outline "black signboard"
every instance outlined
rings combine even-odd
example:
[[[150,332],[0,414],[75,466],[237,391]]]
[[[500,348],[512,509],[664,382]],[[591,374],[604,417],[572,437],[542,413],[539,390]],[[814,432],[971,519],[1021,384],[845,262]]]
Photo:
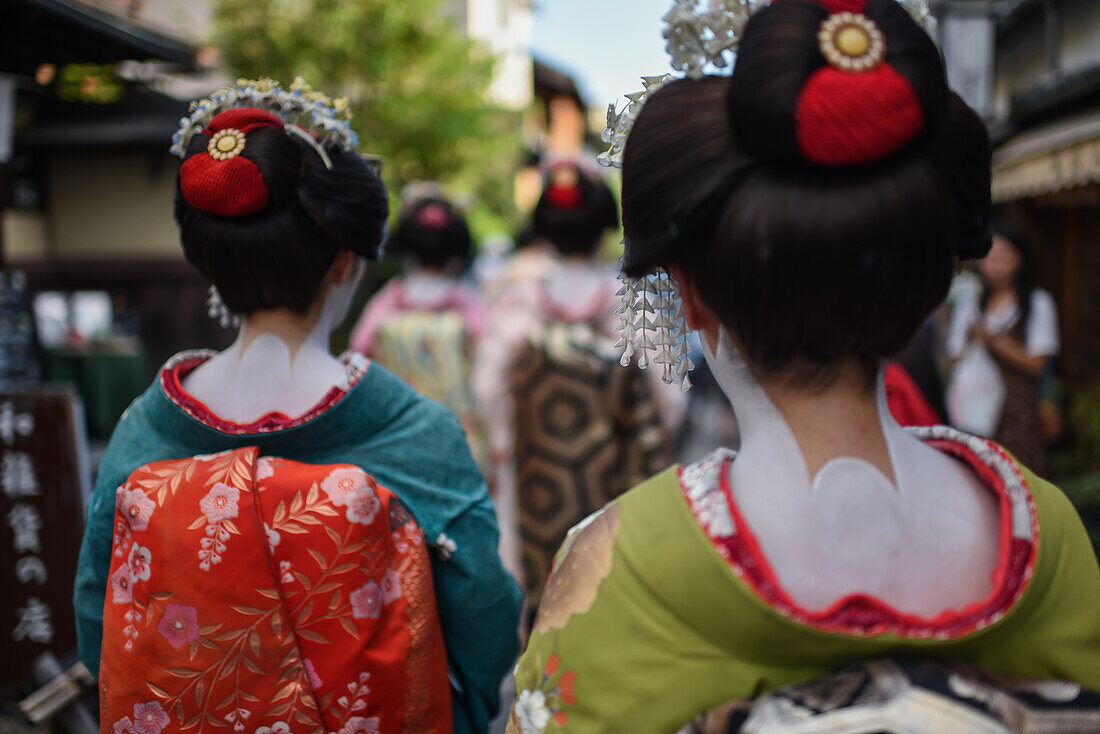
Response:
[[[61,656],[75,648],[75,627],[71,598],[83,525],[83,505],[88,479],[84,430],[77,398],[66,386],[32,385],[0,390],[0,662],[0,688],[10,690],[29,679],[33,660],[46,650]]]

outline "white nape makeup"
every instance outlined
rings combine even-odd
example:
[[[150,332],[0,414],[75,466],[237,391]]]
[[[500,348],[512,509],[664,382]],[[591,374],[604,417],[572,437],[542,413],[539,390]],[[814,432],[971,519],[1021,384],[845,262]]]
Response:
[[[343,322],[365,269],[364,260],[353,256],[350,268],[337,282],[328,285],[315,323],[304,338],[294,338],[293,330],[281,331],[260,326],[255,318],[245,318],[235,342],[227,349],[200,366],[184,379],[183,388],[222,419],[238,423],[252,423],[274,412],[294,417],[305,414],[319,403],[335,388],[346,388],[348,371],[345,364],[330,353],[329,336]]]
[[[998,555],[999,508],[996,499],[967,466],[922,443],[895,422],[888,409],[883,378],[879,374],[876,399],[880,426],[888,448],[895,482],[865,459],[842,455],[831,458],[811,477],[795,433],[754,375],[727,331],[720,327],[716,354],[703,339],[707,363],[734,409],[741,434],[741,445],[729,473],[734,499],[785,591],[801,606],[818,611],[849,594],[868,593],[903,612],[927,616],[982,600],[991,592]]]

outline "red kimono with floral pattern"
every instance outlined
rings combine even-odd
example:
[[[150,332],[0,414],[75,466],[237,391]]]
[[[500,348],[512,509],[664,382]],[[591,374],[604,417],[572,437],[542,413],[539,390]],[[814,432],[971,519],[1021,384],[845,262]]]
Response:
[[[429,559],[419,527],[396,497],[357,467],[346,465],[315,466],[259,455],[253,447],[215,455],[149,464],[136,470],[118,491],[110,582],[105,607],[100,687],[102,731],[117,734],[229,730],[259,734],[302,732],[450,732],[452,728],[446,657],[435,604]]]

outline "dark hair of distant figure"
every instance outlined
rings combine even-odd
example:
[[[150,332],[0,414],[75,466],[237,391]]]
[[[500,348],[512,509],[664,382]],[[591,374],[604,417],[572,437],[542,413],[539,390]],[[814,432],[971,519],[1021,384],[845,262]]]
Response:
[[[437,270],[452,269],[464,269],[471,256],[472,240],[465,216],[444,198],[431,196],[419,199],[403,212],[399,222],[389,240],[388,251],[395,255],[410,255],[424,267]]]
[[[554,166],[544,181],[544,189],[533,213],[531,231],[534,238],[549,241],[562,255],[590,255],[597,249],[604,234],[619,225],[618,212],[614,196],[608,186],[597,177],[587,174],[577,164],[563,162]]]
[[[814,73],[826,65],[816,35],[829,12],[811,0],[785,0],[759,11],[745,30],[733,76],[676,81],[656,93],[643,107],[626,144],[623,173],[623,220],[628,242],[624,270],[635,277],[673,263],[687,268],[702,300],[736,336],[753,368],[762,374],[786,374],[799,381],[829,385],[844,362],[856,361],[872,378],[880,361],[900,351],[947,292],[957,259],[981,256],[988,248],[990,158],[988,137],[983,123],[946,85],[943,64],[933,42],[894,0],[868,0],[866,14],[881,28],[886,40],[886,62],[904,78],[919,101],[921,128],[910,140],[886,155],[852,164],[823,163],[807,155],[798,117],[800,94]],[[863,130],[889,124],[889,115],[874,109],[839,120],[834,134],[851,139],[853,159],[862,156]]]
[[[328,271],[342,247],[369,259],[377,259],[384,236],[389,205],[386,190],[374,168],[357,153],[332,147],[325,148],[333,166],[330,171],[314,148],[280,128],[270,127],[250,131],[242,155],[257,165],[269,193],[266,207],[254,214],[243,216],[218,216],[198,209],[187,201],[177,180],[175,212],[185,256],[216,288],[229,311],[246,316],[254,311],[283,308],[304,314],[309,310]],[[200,132],[190,141],[185,158],[206,154],[211,136]]]
[[[1007,220],[998,218],[993,220],[991,227],[992,234],[1008,242],[1019,256],[1020,262],[1014,280],[1015,297],[1018,304],[1019,314],[1017,321],[1026,330],[1031,313],[1032,297],[1036,288],[1033,258],[1028,240],[1020,230]],[[981,305],[984,310],[990,295],[988,287],[983,293]]]

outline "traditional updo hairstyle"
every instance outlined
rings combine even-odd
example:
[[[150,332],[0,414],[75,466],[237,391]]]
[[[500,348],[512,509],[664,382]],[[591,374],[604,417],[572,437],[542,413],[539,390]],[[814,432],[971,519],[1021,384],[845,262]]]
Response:
[[[379,258],[388,214],[388,199],[385,187],[371,164],[354,152],[330,146],[323,149],[331,163],[331,170],[316,148],[297,135],[288,134],[281,119],[257,108],[235,108],[217,115],[204,131],[191,139],[177,181],[175,214],[186,259],[215,285],[228,310],[245,316],[257,310],[287,308],[301,314],[307,312],[318,294],[319,287],[342,247],[373,261]],[[245,139],[243,149],[217,156],[218,148],[209,144],[219,134]]]
[[[402,214],[398,225],[390,238],[388,247],[391,253],[411,255],[425,267],[439,269],[467,265],[471,255],[472,239],[465,217],[445,197],[432,195],[417,199]]]
[[[856,361],[872,378],[880,360],[900,351],[947,292],[957,259],[981,257],[989,248],[990,148],[983,122],[947,86],[943,64],[935,44],[895,0],[776,0],[748,21],[732,76],[675,81],[648,99],[628,137],[623,166],[623,215],[627,244],[623,269],[634,278],[671,263],[686,267],[702,300],[738,339],[751,366],[760,374],[786,374],[805,382],[829,385],[843,362]],[[824,24],[844,11],[870,18],[868,54],[876,50],[882,58],[849,69],[826,42]]]
[[[532,236],[550,241],[562,255],[590,255],[597,249],[605,232],[619,226],[619,217],[614,196],[608,186],[598,178],[587,174],[576,164],[563,162],[555,165],[544,182],[544,190],[535,208],[532,223]]]

